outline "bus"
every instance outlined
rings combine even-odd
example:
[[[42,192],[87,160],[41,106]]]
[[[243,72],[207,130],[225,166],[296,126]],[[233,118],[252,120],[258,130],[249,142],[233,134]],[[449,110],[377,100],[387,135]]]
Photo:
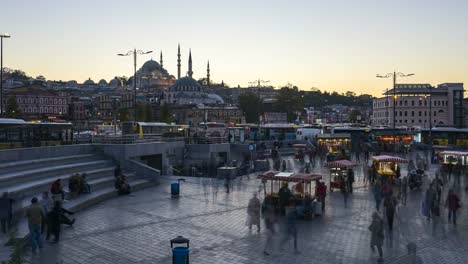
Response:
[[[140,138],[144,138],[146,136],[151,135],[155,135],[165,137],[188,137],[188,125],[180,125],[170,124],[159,122],[122,122],[122,134],[127,135],[138,134]]]
[[[445,127],[434,127],[431,131],[427,128],[423,128],[420,132],[421,138],[421,142],[426,143],[426,144],[430,143],[430,138],[429,134],[431,134],[432,140],[432,145],[452,145],[468,147],[468,129]]]
[[[70,123],[35,122],[27,122],[21,119],[0,118],[0,149],[2,149],[36,147],[47,146],[53,146],[73,143],[73,125]]]

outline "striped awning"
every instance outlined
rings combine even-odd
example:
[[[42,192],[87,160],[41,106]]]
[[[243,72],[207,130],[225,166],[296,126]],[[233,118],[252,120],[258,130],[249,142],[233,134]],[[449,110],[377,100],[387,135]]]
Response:
[[[257,176],[257,179],[266,180],[278,181],[297,182],[303,182],[310,183],[310,182],[322,179],[322,175],[315,174],[301,173],[294,173],[289,176],[278,176],[279,172],[275,171],[269,171],[265,173]]]
[[[408,160],[399,157],[391,156],[381,155],[383,156],[375,156],[371,158],[374,160],[380,162],[389,162],[404,163],[408,163]]]
[[[357,165],[357,164],[348,160],[339,160],[337,161],[326,162],[325,164],[325,167],[334,168],[351,168]]]

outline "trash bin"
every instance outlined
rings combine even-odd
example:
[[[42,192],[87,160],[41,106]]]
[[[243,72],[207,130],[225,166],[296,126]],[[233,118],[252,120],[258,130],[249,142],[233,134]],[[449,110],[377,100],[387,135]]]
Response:
[[[175,197],[179,196],[180,192],[180,183],[178,182],[176,182],[171,184],[171,195]]]
[[[189,239],[185,238],[181,236],[178,236],[170,241],[173,255],[173,264],[189,264],[189,251],[190,253],[189,246]],[[186,244],[186,246],[182,246],[174,247],[173,248],[174,244]]]

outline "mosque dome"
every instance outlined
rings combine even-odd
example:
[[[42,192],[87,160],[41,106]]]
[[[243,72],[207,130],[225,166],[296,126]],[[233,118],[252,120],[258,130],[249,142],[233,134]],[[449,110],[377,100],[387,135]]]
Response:
[[[95,84],[94,81],[89,78],[89,79],[84,82],[83,84],[86,85],[94,85]]]
[[[98,84],[101,85],[107,85],[108,84],[106,80],[105,79],[101,79]]]
[[[116,78],[112,79],[109,83],[110,86],[115,87],[120,86],[120,80]]]
[[[142,69],[143,71],[150,72],[151,72],[162,69],[161,68],[161,65],[157,62],[151,59],[143,64]]]
[[[224,102],[224,101],[219,95],[215,94],[208,94],[208,98],[212,99],[218,103],[223,104]]]
[[[183,77],[178,80],[172,85],[169,87],[169,91],[176,92],[183,92],[181,91],[190,92],[202,92],[202,87],[197,81],[190,77]]]

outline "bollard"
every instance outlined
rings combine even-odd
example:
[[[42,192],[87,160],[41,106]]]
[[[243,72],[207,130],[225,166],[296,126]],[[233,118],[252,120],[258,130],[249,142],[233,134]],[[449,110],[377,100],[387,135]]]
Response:
[[[185,238],[181,236],[177,236],[177,237],[171,240],[170,240],[173,256],[173,264],[189,264],[189,239]],[[175,244],[186,244],[186,247],[184,246],[173,247],[174,245]]]

